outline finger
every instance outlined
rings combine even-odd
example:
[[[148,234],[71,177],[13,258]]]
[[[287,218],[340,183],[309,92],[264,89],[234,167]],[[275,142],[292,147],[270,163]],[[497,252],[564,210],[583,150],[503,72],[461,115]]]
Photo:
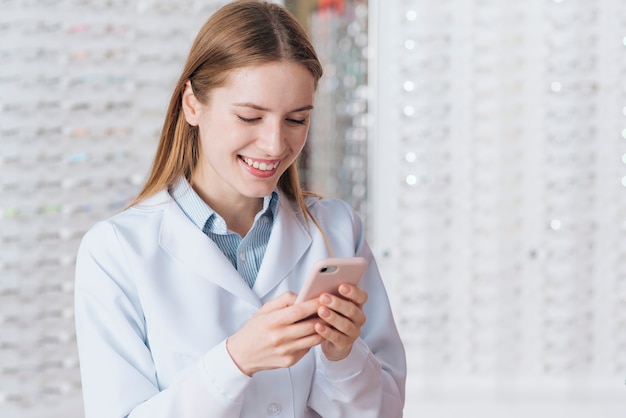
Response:
[[[320,344],[325,340],[318,333],[287,343],[281,346],[279,351],[276,352],[273,361],[275,367],[290,367],[301,359],[313,347]]]
[[[292,305],[296,299],[296,295],[292,292],[288,291],[273,299],[267,302],[260,308],[258,312],[262,313],[269,312],[285,308]]]
[[[338,349],[338,350],[343,351],[345,347],[351,346],[351,345],[355,339],[351,338],[343,333],[325,324],[319,323],[315,327],[317,333],[322,337],[325,341],[330,343]]]
[[[270,346],[277,350],[277,353],[282,356],[288,356],[295,351],[307,349],[323,341],[323,338],[316,332],[315,325],[321,321],[317,319],[291,325],[287,327],[278,335],[268,335],[266,341]]]
[[[318,314],[322,320],[326,322],[326,324],[337,331],[353,340],[360,336],[360,325],[356,325],[351,319],[343,316],[324,306],[323,306],[318,309]]]
[[[367,292],[360,288],[354,285],[344,283],[339,286],[338,290],[340,295],[352,301],[358,305],[361,306],[365,304],[368,298]]]
[[[283,335],[282,342],[296,340],[312,335],[316,334],[315,327],[316,323],[320,322],[320,319],[316,317],[315,319],[309,319],[293,323],[285,326]]]
[[[290,350],[295,351],[307,350],[323,342],[324,338],[318,333],[315,330],[314,333],[305,337],[293,341],[290,346]]]
[[[280,316],[277,320],[279,324],[286,325],[293,324],[297,322],[302,321],[316,314],[319,307],[319,301],[315,299],[289,306],[279,312],[275,312]]]
[[[325,294],[320,297],[320,304],[348,319],[359,327],[365,323],[365,315],[359,305],[349,300],[348,300],[328,294]],[[318,315],[320,315],[321,307],[318,311]],[[327,319],[322,317],[325,321]]]

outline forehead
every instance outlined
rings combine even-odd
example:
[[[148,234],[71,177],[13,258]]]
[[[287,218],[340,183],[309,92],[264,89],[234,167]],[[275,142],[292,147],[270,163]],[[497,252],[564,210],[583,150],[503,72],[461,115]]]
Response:
[[[311,104],[315,92],[316,82],[314,77],[308,69],[301,64],[287,61],[280,61],[245,67],[234,70],[229,74],[224,84],[214,92],[216,96],[227,96],[228,100],[251,102],[261,105],[273,103],[277,105],[281,103],[292,105],[296,102],[298,105]]]

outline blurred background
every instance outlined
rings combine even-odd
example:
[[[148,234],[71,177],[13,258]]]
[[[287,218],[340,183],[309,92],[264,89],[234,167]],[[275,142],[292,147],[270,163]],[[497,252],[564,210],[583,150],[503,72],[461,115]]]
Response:
[[[302,167],[307,188],[347,200],[366,221],[370,241],[382,271],[410,362],[405,417],[625,417],[626,405],[626,6],[622,0],[388,0],[294,0],[285,2],[309,30],[325,68]],[[169,96],[197,30],[223,0],[0,0],[0,417],[13,418],[81,417],[82,405],[73,320],[73,273],[76,249],[84,232],[94,223],[123,209],[142,185],[152,159]]]

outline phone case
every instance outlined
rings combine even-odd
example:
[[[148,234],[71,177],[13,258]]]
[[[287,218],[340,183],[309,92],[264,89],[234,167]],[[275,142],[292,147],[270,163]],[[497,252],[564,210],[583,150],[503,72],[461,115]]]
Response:
[[[358,284],[367,267],[367,259],[360,257],[350,257],[348,258],[328,258],[320,260],[315,263],[306,280],[297,298],[295,303],[302,302],[319,296],[325,292],[338,295],[338,286],[342,283]]]

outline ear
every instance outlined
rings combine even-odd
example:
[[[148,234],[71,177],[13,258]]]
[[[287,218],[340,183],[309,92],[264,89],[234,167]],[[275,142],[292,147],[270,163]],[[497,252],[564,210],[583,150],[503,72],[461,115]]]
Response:
[[[192,89],[191,82],[187,79],[182,95],[182,106],[186,121],[192,126],[198,126],[201,113],[201,104],[194,94]]]

